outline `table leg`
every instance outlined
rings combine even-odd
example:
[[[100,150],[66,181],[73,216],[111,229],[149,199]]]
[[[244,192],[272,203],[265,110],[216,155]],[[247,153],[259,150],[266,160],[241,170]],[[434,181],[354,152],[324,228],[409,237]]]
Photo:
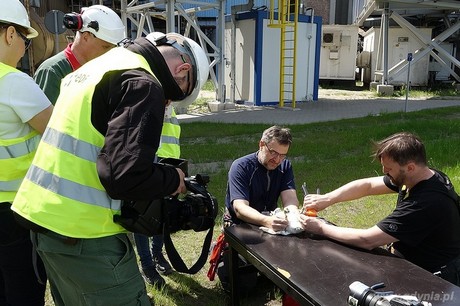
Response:
[[[234,306],[239,306],[239,286],[238,281],[239,277],[238,262],[238,252],[233,248],[229,246],[230,257],[229,264],[229,269],[230,273],[229,277],[231,294],[231,305]]]

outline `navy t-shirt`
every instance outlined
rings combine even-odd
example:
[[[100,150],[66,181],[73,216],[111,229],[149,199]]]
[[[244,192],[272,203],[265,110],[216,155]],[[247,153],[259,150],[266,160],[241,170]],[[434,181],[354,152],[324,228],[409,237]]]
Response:
[[[460,217],[459,210],[449,191],[453,185],[446,184],[442,174],[436,171],[430,179],[419,182],[409,191],[407,197],[400,202],[392,213],[376,225],[382,230],[400,241],[393,243],[393,247],[409,261],[431,272],[435,272],[460,254]],[[394,189],[388,177],[384,178],[387,187]]]
[[[226,200],[226,205],[234,223],[242,222],[237,218],[233,209],[233,201],[236,199],[243,199],[249,201],[249,206],[260,212],[267,211],[272,211],[277,208],[278,199],[282,191],[290,189],[295,189],[294,176],[292,166],[289,160],[284,159],[276,169],[272,170],[267,170],[263,165],[259,163],[256,152],[242,157],[234,161],[231,166],[228,174],[228,178]]]

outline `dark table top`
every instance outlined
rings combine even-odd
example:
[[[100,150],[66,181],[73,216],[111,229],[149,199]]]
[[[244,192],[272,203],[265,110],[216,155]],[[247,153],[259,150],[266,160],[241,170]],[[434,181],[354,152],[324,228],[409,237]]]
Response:
[[[282,288],[295,297],[301,297],[313,305],[320,305],[333,306],[347,305],[347,300],[350,292],[349,285],[355,281],[359,281],[369,286],[383,282],[386,287],[377,291],[392,291],[398,295],[413,295],[424,301],[431,302],[433,306],[437,305],[448,306],[460,305],[460,288],[403,259],[394,256],[382,249],[376,249],[371,252],[346,246],[322,237],[305,234],[285,236],[267,234],[254,225],[243,224],[225,228],[226,239],[235,250],[250,260],[257,268],[273,280],[277,279]]]

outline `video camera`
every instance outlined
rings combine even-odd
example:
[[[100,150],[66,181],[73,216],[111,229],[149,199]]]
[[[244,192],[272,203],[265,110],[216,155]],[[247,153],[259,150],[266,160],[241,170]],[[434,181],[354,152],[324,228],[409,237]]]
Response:
[[[185,230],[204,231],[213,228],[218,211],[216,198],[207,191],[207,185],[210,180],[209,176],[205,174],[198,174],[194,176],[186,177],[184,181],[187,189],[186,195],[182,197],[177,196],[147,201],[123,201],[121,209],[121,215],[114,216],[114,222],[118,223],[131,232],[138,233],[148,236],[158,235],[166,233],[174,233],[180,230]],[[164,165],[179,168],[187,175],[187,160],[168,158],[159,162]]]
[[[431,305],[430,303],[424,302],[419,301],[416,297],[412,296],[402,296],[394,295],[392,291],[383,292],[379,291],[375,291],[375,289],[379,289],[384,287],[385,285],[382,283],[377,284],[370,287],[358,281],[355,281],[349,286],[350,292],[348,299],[348,305],[353,306],[424,306]]]
[[[207,191],[206,187],[210,180],[209,176],[204,174],[197,174],[197,175],[185,178],[184,181],[188,191],[184,198],[173,197],[164,199],[164,203],[163,205],[166,211],[163,222],[167,227],[167,231],[173,233],[182,230],[188,230],[192,229],[197,232],[207,230],[213,227],[215,219],[217,215],[217,200]]]
[[[165,248],[172,265],[179,272],[193,274],[199,271],[206,261],[211,242],[213,229],[218,211],[217,199],[207,191],[207,185],[210,180],[209,176],[205,174],[198,174],[194,176],[188,176],[184,180],[187,189],[187,193],[183,196],[165,197],[165,198],[148,201],[123,201],[121,208],[121,215],[114,215],[114,221],[122,226],[130,232],[142,234],[148,236],[159,235],[163,235],[165,244]],[[182,230],[189,230],[192,229],[197,232],[208,230],[203,247],[201,256],[192,268],[188,269],[183,262],[173,244],[171,239],[170,234]],[[187,160],[168,158],[160,161],[163,165],[181,169],[187,175]]]

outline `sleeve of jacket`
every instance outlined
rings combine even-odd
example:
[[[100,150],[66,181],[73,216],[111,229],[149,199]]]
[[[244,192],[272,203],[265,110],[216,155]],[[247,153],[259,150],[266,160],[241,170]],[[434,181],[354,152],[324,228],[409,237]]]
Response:
[[[46,68],[41,68],[37,70],[34,76],[35,81],[43,91],[53,105],[56,103],[60,90],[60,85],[62,77],[57,74],[51,66]]]
[[[92,122],[98,122],[95,126],[105,137],[105,142],[97,161],[97,169],[100,180],[110,197],[123,200],[150,200],[166,196],[176,191],[179,185],[179,176],[175,168],[153,163],[159,144],[164,116],[165,102],[163,90],[157,80],[147,73],[138,71],[127,71],[113,76],[105,76],[101,86],[97,87],[93,99]]]

